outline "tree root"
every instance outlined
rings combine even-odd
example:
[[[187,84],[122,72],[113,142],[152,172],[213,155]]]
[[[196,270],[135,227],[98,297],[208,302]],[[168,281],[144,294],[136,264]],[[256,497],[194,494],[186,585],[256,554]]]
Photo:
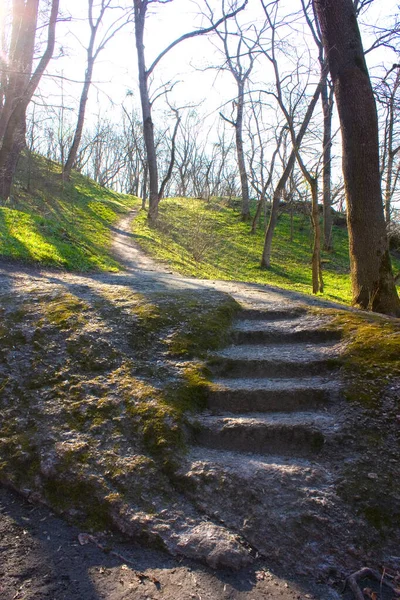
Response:
[[[368,568],[364,568],[360,570],[347,577],[344,588],[348,585],[353,593],[355,600],[365,600],[364,594],[358,584],[358,580],[368,577],[376,580],[390,589],[391,589],[395,596],[399,597],[400,595],[397,589],[390,583],[384,580],[384,575],[381,575],[378,571]]]

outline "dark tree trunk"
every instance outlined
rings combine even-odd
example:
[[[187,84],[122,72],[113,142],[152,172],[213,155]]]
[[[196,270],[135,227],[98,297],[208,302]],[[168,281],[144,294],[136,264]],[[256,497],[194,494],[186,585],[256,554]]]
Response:
[[[342,132],[343,148],[343,170],[347,202],[347,213],[350,247],[350,255],[353,303],[363,308],[385,313],[400,315],[400,302],[396,289],[392,272],[383,209],[379,162],[378,125],[376,107],[365,59],[354,6],[351,0],[314,0],[315,10],[319,21],[334,88]]]
[[[151,104],[148,89],[148,76],[146,71],[144,51],[144,36],[145,20],[147,8],[147,0],[135,0],[135,32],[138,62],[139,84],[143,122],[143,133],[146,150],[148,169],[149,199],[149,209],[148,216],[150,221],[156,220],[158,215],[158,207],[160,198],[158,191],[158,171],[156,151],[154,136],[154,128],[151,113]]]

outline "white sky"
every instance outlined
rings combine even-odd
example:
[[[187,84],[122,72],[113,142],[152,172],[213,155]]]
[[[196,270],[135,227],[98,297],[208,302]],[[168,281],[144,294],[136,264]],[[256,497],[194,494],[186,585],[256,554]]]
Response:
[[[177,104],[181,98],[184,102],[198,102],[204,100],[211,110],[231,98],[235,89],[230,76],[217,76],[215,71],[195,71],[194,67],[200,68],[220,62],[220,55],[213,45],[216,41],[214,35],[184,42],[163,59],[156,69],[155,83],[177,79],[181,81],[175,89]],[[121,103],[128,89],[134,92],[134,96],[138,97],[135,41],[133,33],[133,24],[130,24],[114,38],[100,55],[94,73],[95,88],[91,93],[91,104],[97,99],[96,88],[117,103]],[[200,18],[198,5],[205,7],[201,0],[195,2],[188,0],[175,0],[165,5],[150,5],[145,42],[148,67],[159,52],[178,36],[199,26],[206,22]],[[84,22],[86,14],[86,0],[61,0],[61,9],[64,14],[70,14],[74,20],[69,23],[59,23],[58,28],[58,40],[62,42],[66,53],[65,58],[53,61],[49,72],[61,73],[72,79],[83,80],[85,68],[85,53],[79,42],[85,45],[89,34],[88,24]],[[382,24],[385,17],[396,10],[396,0],[375,0],[373,7],[368,11],[368,18]],[[263,18],[259,0],[249,0],[248,5],[240,17],[241,22],[254,22]],[[370,67],[386,59],[381,51],[368,55]],[[301,7],[299,0],[284,1],[280,1],[284,12],[286,4],[292,11]],[[73,96],[78,97],[81,86],[74,86],[70,91]],[[210,3],[217,8],[222,3],[217,0]],[[102,103],[106,101],[99,96]],[[393,59],[390,55],[389,64]]]
[[[235,96],[235,86],[232,76],[227,73],[218,74],[216,70],[204,68],[221,63],[221,55],[216,47],[218,41],[214,35],[186,41],[171,51],[155,69],[153,88],[170,80],[179,81],[170,96],[171,102],[178,106],[201,103],[199,113],[209,116],[204,124],[206,131],[221,121],[218,112],[227,103],[226,114],[229,115],[229,104]],[[110,42],[100,55],[96,64],[87,115],[88,124],[100,113],[115,120],[120,119],[118,105],[125,101],[128,106],[140,107],[137,79],[137,59],[132,22]],[[184,33],[209,23],[199,15],[199,7],[204,8],[204,0],[174,0],[164,5],[150,4],[145,34],[146,64],[150,65],[155,56],[172,41]],[[89,28],[86,20],[86,0],[61,0],[61,12],[72,17],[72,21],[58,24],[57,40],[64,46],[65,56],[52,61],[49,71],[79,81],[83,81],[85,69],[85,47],[89,36]],[[375,0],[367,14],[369,23],[384,25],[386,19],[396,11],[396,0]],[[249,0],[246,9],[240,15],[240,23],[264,22],[264,16],[259,0]],[[391,50],[378,50],[366,56],[372,73],[383,63],[389,66],[397,60]],[[82,85],[64,83],[63,87],[64,99],[73,118],[77,105]],[[256,88],[260,89],[272,80],[267,60],[261,59],[252,76]],[[46,78],[41,85],[42,96],[56,105],[60,102],[60,80],[52,83],[50,78]],[[300,27],[296,38],[293,29],[287,31],[307,64],[308,59],[301,33],[310,36],[306,26]],[[281,0],[280,8],[283,14],[302,9],[300,0]],[[162,99],[156,102],[155,120],[165,118],[161,116],[166,107]],[[219,16],[221,9],[221,0],[209,0]],[[365,47],[370,46],[371,40],[364,28],[363,38]],[[128,90],[134,94],[127,100],[126,95]],[[315,58],[313,41],[309,43]],[[124,0],[128,6],[133,0]],[[110,108],[110,98],[115,106]]]

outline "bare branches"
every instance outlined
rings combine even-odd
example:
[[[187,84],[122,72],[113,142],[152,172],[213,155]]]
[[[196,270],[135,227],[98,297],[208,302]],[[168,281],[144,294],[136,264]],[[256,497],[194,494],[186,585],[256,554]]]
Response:
[[[247,6],[248,0],[245,0],[241,6],[235,10],[227,14],[222,16],[218,21],[207,28],[203,28],[189,32],[184,34],[174,41],[158,55],[146,72],[147,77],[152,73],[157,65],[164,56],[172,49],[185,40],[189,39],[210,33],[214,31],[223,23],[228,19],[234,17]]]

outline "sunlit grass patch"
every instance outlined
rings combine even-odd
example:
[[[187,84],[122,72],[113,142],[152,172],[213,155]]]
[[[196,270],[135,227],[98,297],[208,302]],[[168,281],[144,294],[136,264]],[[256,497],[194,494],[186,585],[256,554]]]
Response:
[[[153,256],[165,262],[178,272],[186,275],[204,278],[245,281],[273,285],[306,293],[311,293],[311,258],[313,237],[309,216],[302,214],[295,214],[292,221],[289,214],[280,214],[273,243],[271,268],[265,271],[259,267],[264,240],[264,229],[259,227],[255,235],[249,233],[249,225],[240,221],[239,213],[229,207],[194,199],[166,199],[160,203],[160,215],[156,227],[150,227],[143,210],[135,221],[133,230],[138,243]],[[334,252],[322,254],[325,284],[325,292],[322,297],[347,303],[351,300],[347,230],[341,227],[333,227]]]
[[[35,155],[29,158],[23,156],[11,197],[0,208],[0,255],[25,262],[34,262],[63,269],[80,271],[97,270],[118,271],[120,266],[110,253],[111,239],[110,226],[118,221],[120,216],[139,203],[136,198],[115,193],[102,187],[78,173],[73,173],[70,182],[62,182],[60,165]]]

